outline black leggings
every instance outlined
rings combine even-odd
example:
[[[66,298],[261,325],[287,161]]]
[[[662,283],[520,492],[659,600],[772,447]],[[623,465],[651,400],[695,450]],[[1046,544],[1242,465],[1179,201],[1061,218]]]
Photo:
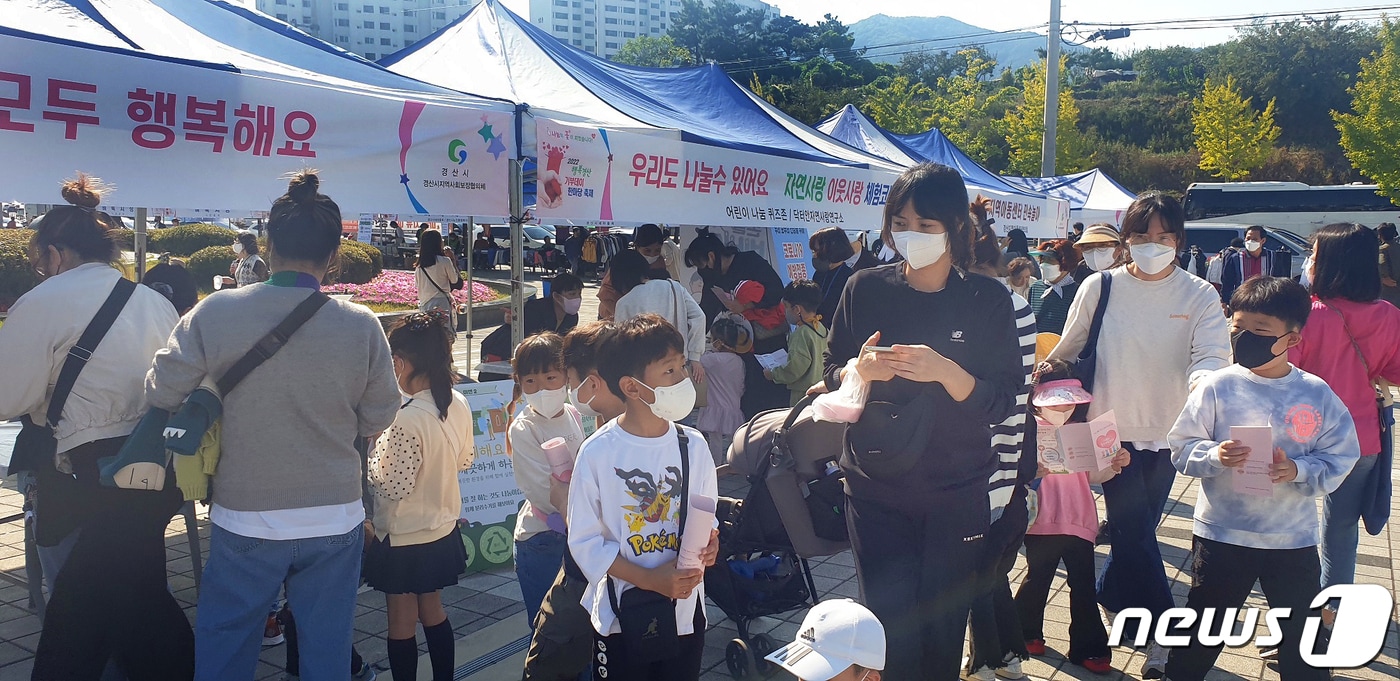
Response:
[[[1060,562],[1064,561],[1070,592],[1070,646],[1067,657],[1072,663],[1081,664],[1085,659],[1109,656],[1108,636],[1099,613],[1095,590],[1095,555],[1093,542],[1075,536],[1027,534],[1024,539],[1028,566],[1024,579],[1015,596],[1015,600],[1025,640],[1044,640],[1043,621],[1048,596]]]

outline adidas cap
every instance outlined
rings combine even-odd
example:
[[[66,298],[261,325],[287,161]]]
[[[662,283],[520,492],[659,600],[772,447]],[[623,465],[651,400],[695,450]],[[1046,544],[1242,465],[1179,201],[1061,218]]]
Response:
[[[883,670],[885,664],[886,644],[883,626],[870,610],[850,599],[832,599],[816,604],[804,618],[795,641],[764,658],[805,681],[827,681],[853,665],[874,670]]]

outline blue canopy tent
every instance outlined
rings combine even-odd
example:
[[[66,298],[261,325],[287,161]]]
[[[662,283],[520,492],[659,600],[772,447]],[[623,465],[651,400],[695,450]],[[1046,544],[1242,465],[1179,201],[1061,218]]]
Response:
[[[932,129],[922,133],[905,135],[893,133],[881,127],[848,103],[841,111],[819,124],[817,129],[837,140],[905,167],[927,162],[939,163],[957,169],[967,185],[970,194],[977,193],[994,200],[994,209],[998,229],[1003,232],[1013,227],[1023,228],[1028,236],[1046,238],[1063,235],[1068,226],[1068,207],[1060,199],[1048,197],[1045,192],[1016,185],[979,164],[955,145],[940,130]]]

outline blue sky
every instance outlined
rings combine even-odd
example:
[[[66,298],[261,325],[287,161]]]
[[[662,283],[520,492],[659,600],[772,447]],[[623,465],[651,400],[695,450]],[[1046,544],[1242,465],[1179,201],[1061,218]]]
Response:
[[[848,24],[877,13],[893,16],[949,16],[973,25],[994,30],[1009,30],[1048,22],[1049,0],[985,0],[981,2],[925,0],[779,0],[774,3],[785,13],[807,22],[819,21],[828,11]],[[1218,17],[1304,11],[1326,14],[1328,10],[1367,7],[1400,7],[1400,0],[1109,0],[1062,0],[1062,21],[1126,22]],[[1232,28],[1138,31],[1130,38],[1101,44],[1120,52],[1141,48],[1174,45],[1202,46],[1226,41],[1236,33]],[[527,16],[529,0],[503,0],[514,11]],[[1400,17],[1400,8],[1391,14]]]

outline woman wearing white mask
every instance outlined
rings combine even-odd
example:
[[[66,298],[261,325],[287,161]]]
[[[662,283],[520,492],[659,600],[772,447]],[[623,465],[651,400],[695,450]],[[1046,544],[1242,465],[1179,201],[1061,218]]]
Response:
[[[1038,333],[1062,334],[1069,308],[1079,288],[1071,273],[1079,265],[1078,254],[1068,240],[1054,240],[1042,246],[1037,258],[1041,267],[1043,278],[1030,284],[1028,300],[1035,315]]]
[[[1135,200],[1123,217],[1122,232],[1133,262],[1087,278],[1073,302],[1062,339],[1048,357],[1074,362],[1085,348],[1105,277],[1112,278],[1096,351],[1096,368],[1091,389],[1095,397],[1088,419],[1113,410],[1124,447],[1130,451],[1132,463],[1103,487],[1112,548],[1098,584],[1099,603],[1112,613],[1130,607],[1146,608],[1157,618],[1174,604],[1163,566],[1155,531],[1176,475],[1166,437],[1185,403],[1190,388],[1201,376],[1231,364],[1230,338],[1214,287],[1177,266],[1178,254],[1186,246],[1183,208],[1174,198],[1150,192]],[[1142,678],[1157,679],[1164,673],[1166,650],[1153,644],[1141,669]]]
[[[1082,284],[1091,276],[1097,272],[1109,270],[1127,262],[1127,253],[1120,240],[1119,233],[1113,226],[1106,223],[1098,223],[1087,228],[1075,244],[1075,248],[1082,260],[1072,273],[1076,283]]]
[[[973,600],[981,593],[986,566],[984,545],[991,518],[988,481],[998,464],[989,426],[1009,418],[1027,384],[1011,296],[997,280],[966,273],[973,260],[974,235],[964,182],[956,170],[937,164],[923,164],[905,171],[890,188],[881,238],[903,256],[904,262],[859,271],[849,279],[833,318],[826,364],[826,387],[834,389],[854,371],[870,383],[869,401],[859,421],[849,426],[846,454],[840,463],[846,479],[848,522],[864,601],[886,626],[889,654],[885,671],[890,678],[958,678],[964,632]]]
[[[563,511],[551,496],[551,467],[543,445],[556,438],[562,438],[568,451],[575,455],[583,440],[582,423],[578,409],[567,403],[569,392],[562,352],[563,338],[556,333],[544,332],[525,339],[517,349],[513,362],[514,378],[527,406],[510,425],[509,438],[515,480],[526,500],[517,517],[515,533],[515,566],[529,622],[532,628],[541,603],[560,569],[566,545]]]
[[[245,286],[266,281],[270,275],[268,266],[259,255],[259,249],[256,235],[249,231],[241,231],[231,246],[236,258],[230,265],[230,276],[223,278],[222,287],[228,288]]]

